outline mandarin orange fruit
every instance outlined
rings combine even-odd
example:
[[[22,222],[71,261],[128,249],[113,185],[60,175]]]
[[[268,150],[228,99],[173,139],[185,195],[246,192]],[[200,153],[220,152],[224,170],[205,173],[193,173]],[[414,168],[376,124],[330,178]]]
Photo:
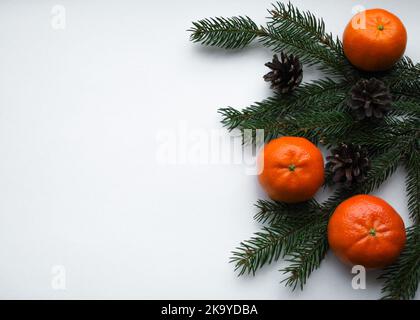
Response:
[[[372,269],[381,268],[393,263],[398,257],[403,249],[406,241],[406,234],[403,220],[397,212],[385,201],[377,197],[369,195],[356,195],[346,200],[339,205],[331,217],[328,226],[328,239],[330,247],[333,251],[343,262],[354,265],[363,265],[364,267]]]
[[[343,46],[344,52],[349,61],[356,67],[365,71],[383,71],[392,67],[403,55],[405,51],[407,42],[407,32],[405,27],[399,18],[393,14],[383,9],[371,9],[359,13],[354,16],[345,29],[343,37]]]
[[[259,181],[262,187],[273,200],[289,203],[303,202],[312,198],[324,182],[324,165],[322,153],[315,145],[305,138],[297,137],[282,137],[273,140],[266,145],[259,158],[260,172],[259,177]]]

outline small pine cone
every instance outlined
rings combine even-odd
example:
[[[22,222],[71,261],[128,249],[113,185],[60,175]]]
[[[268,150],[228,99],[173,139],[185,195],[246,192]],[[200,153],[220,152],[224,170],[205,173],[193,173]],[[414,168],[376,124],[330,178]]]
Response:
[[[388,113],[391,108],[392,98],[388,87],[381,81],[375,78],[368,79],[361,79],[355,84],[351,90],[349,102],[348,101],[349,106],[353,111],[358,119],[361,120],[365,118],[371,118],[373,117],[381,119]]]
[[[291,55],[288,56],[281,51],[281,60],[279,60],[278,56],[275,54],[272,61],[265,64],[265,65],[272,70],[264,76],[264,80],[271,83],[271,88],[281,93],[285,94],[290,92],[300,85],[302,81],[303,77],[303,72],[302,65],[297,56]]]
[[[366,177],[367,172],[370,167],[370,162],[368,158],[367,150],[359,145],[341,143],[340,145],[332,150],[332,155],[327,157],[327,170],[333,174],[333,181],[337,183],[344,183],[348,186],[354,183],[362,182]]]

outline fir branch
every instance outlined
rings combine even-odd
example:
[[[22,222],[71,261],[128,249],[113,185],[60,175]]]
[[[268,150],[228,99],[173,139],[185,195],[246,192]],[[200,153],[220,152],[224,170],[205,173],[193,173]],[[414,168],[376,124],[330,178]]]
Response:
[[[294,114],[302,114],[307,111],[312,112],[337,111],[344,111],[344,102],[347,97],[347,93],[351,86],[346,82],[337,82],[326,77],[325,79],[312,81],[303,85],[297,89],[295,94],[296,98],[288,107],[283,109],[287,110],[287,115]]]
[[[314,244],[312,239],[317,239],[321,236],[326,240],[326,233],[322,231],[328,222],[330,216],[337,205],[340,202],[352,192],[351,190],[339,190],[321,205],[314,200],[309,201],[305,203],[291,205],[277,202],[267,201],[260,201],[256,204],[260,211],[256,214],[255,219],[260,222],[269,223],[269,226],[263,227],[262,231],[255,234],[252,238],[241,243],[232,254],[231,262],[235,264],[235,270],[239,270],[239,275],[248,274],[254,274],[260,268],[277,260],[282,257],[288,256],[293,257],[289,259],[293,264],[293,268],[298,272],[299,276],[288,283],[301,282],[303,276],[308,277],[312,271],[318,267],[320,260],[315,257],[322,257],[324,248],[319,240],[319,251],[310,259],[300,259],[299,256],[305,252],[306,245]],[[289,269],[283,271],[289,272]],[[292,275],[294,278],[294,271]]]
[[[408,200],[408,207],[410,216],[416,224],[420,225],[420,151],[414,148],[408,153],[407,158],[408,158],[405,165],[407,173],[406,182],[406,189]]]
[[[324,202],[320,208],[323,218],[318,220],[317,223],[312,224],[309,228],[311,232],[307,239],[295,245],[292,250],[289,251],[287,261],[292,262],[289,266],[279,271],[289,275],[281,282],[283,282],[294,290],[299,286],[302,289],[313,271],[320,267],[321,263],[327,252],[329,247],[328,243],[327,232],[328,222],[330,217],[339,203],[355,193],[355,190],[351,189],[338,189],[329,199]]]
[[[234,49],[243,48],[257,38],[262,45],[272,48],[276,52],[286,50],[299,56],[302,62],[311,66],[316,66],[325,72],[334,76],[345,77],[349,71],[349,65],[341,51],[341,44],[338,39],[334,40],[330,34],[325,33],[324,23],[308,13],[301,13],[290,4],[286,7],[278,2],[273,12],[272,19],[268,22],[266,27],[259,27],[248,17],[236,16],[238,17],[224,18],[220,17],[204,19],[193,23],[193,27],[189,29],[191,41],[210,46],[215,46],[227,49]]]
[[[303,84],[297,89],[296,93],[296,97],[299,101],[304,98],[304,104],[312,104],[310,107],[319,107],[313,104],[317,102],[309,100],[311,98],[322,97],[326,92],[330,92],[335,94],[342,95],[347,93],[351,86],[346,82],[338,82],[329,78],[323,78],[325,79],[313,80],[312,82]]]
[[[231,131],[236,128],[240,129],[243,139],[243,144],[254,143],[256,142],[255,138],[257,130],[264,130],[264,141],[267,142],[282,135],[286,135],[289,130],[286,122],[281,120],[277,120],[273,117],[264,118],[264,116],[258,117],[259,112],[254,112],[248,113],[248,111],[242,112],[230,107],[226,108],[223,108],[218,111],[223,117],[222,121],[223,125]],[[245,130],[252,130],[252,136],[246,137]],[[261,104],[265,106],[265,101]]]
[[[344,77],[346,75],[345,71],[335,55],[327,48],[314,41],[309,37],[300,38],[295,36],[293,32],[282,32],[283,30],[275,26],[277,25],[268,24],[266,28],[262,28],[263,31],[260,36],[260,43],[276,52],[279,52],[284,50],[298,56],[303,63],[309,66],[315,66],[326,73],[331,75]],[[292,26],[289,30],[293,30]]]
[[[391,88],[391,93],[398,99],[404,98],[420,100],[420,81],[418,78],[417,81],[400,81],[396,84],[394,84]]]
[[[384,280],[384,284],[382,289],[383,299],[401,300],[412,299],[416,293],[420,279],[420,252],[419,248],[420,244],[420,224],[407,229],[407,241],[404,249],[396,263],[385,269],[383,274],[378,278]]]
[[[326,235],[328,222],[325,222],[315,227],[317,228],[315,236],[295,247],[293,251],[289,254],[290,258],[286,260],[292,263],[289,266],[281,270],[285,274],[290,274],[287,278],[282,281],[285,285],[290,287],[294,290],[299,286],[301,290],[302,290],[312,272],[319,267],[327,252],[329,247]]]
[[[412,59],[407,56],[404,56],[397,62],[392,71],[395,72],[402,71],[406,73],[414,74],[415,75],[420,76],[420,63],[415,64]]]
[[[277,118],[282,113],[283,109],[288,104],[284,101],[287,97],[274,96],[266,99],[261,102],[257,102],[241,111],[239,111],[231,107],[221,108],[217,111],[223,116],[222,123],[229,131],[237,128],[250,129],[261,129],[260,124],[268,119]]]
[[[397,169],[399,164],[402,157],[401,151],[397,149],[391,149],[375,157],[371,162],[371,166],[369,170],[367,175],[367,179],[359,186],[360,193],[364,193],[368,194],[376,189],[392,175]]]
[[[247,127],[242,129],[257,129],[264,130],[264,135],[265,141],[269,141],[280,136],[297,136],[304,137],[318,144],[320,140],[324,143],[330,143],[337,140],[342,141],[346,135],[351,129],[353,125],[352,117],[345,112],[335,111],[326,111],[324,112],[308,112],[297,115],[291,113],[281,119],[269,118],[257,120],[253,123],[247,122]],[[240,115],[239,112],[233,109],[223,109],[223,115],[231,117]]]
[[[275,223],[269,226],[264,226],[262,230],[256,233],[248,240],[241,242],[232,255],[230,262],[235,264],[235,271],[239,271],[239,275],[248,274],[254,275],[257,270],[265,265],[277,260],[282,257],[300,243],[306,241],[311,236],[310,229],[320,217],[318,213],[315,209],[299,211],[295,209],[292,215],[290,209],[285,205],[269,203],[274,206],[277,217]],[[260,202],[258,205],[268,205]]]
[[[383,153],[391,149],[396,149],[401,150],[403,154],[415,141],[416,137],[415,132],[419,130],[418,117],[414,114],[410,104],[405,104],[402,101],[401,104],[395,106],[395,109],[402,107],[397,111],[392,111],[390,115],[381,120],[375,122],[367,121],[363,121],[355,124],[354,128],[348,133],[347,137],[344,141],[366,146],[370,151],[372,157]]]
[[[288,4],[278,2],[273,5],[273,9],[269,11],[271,18],[268,24],[283,34],[289,34],[294,37],[298,38],[309,39],[314,43],[327,48],[335,55],[335,62],[340,70],[340,74],[351,72],[351,68],[344,54],[342,44],[338,37],[334,38],[331,33],[327,33],[325,30],[325,24],[322,18],[317,18],[315,15],[308,11],[303,12],[293,6],[290,1]]]
[[[403,139],[389,131],[385,131],[375,128],[367,124],[363,125],[355,126],[354,130],[352,130],[344,141],[353,143],[357,145],[362,145],[370,150],[371,156],[377,154],[395,147],[395,146],[400,144],[400,139]]]
[[[420,99],[420,64],[416,64],[408,57],[403,57],[394,67],[390,72],[383,77],[383,79],[389,86],[392,93],[398,98],[404,97]]]
[[[338,83],[330,79],[325,79],[302,85],[293,94],[282,96],[277,95],[269,98],[261,102],[258,102],[240,111],[230,107],[218,109],[223,118],[221,123],[230,130],[237,128],[242,129],[265,129],[267,138],[278,136],[280,132],[284,132],[284,126],[279,126],[278,120],[283,116],[293,114],[300,114],[307,109],[312,111],[316,110],[323,111],[336,109],[339,110],[346,96],[348,85],[342,83]]]
[[[320,206],[318,202],[314,200],[311,200],[306,202],[294,204],[288,204],[281,202],[270,201],[264,200],[259,200],[256,205],[258,211],[254,218],[257,222],[270,225],[274,225],[280,222],[282,218],[286,215],[295,215],[300,212],[304,212],[316,210],[320,210]]]
[[[408,99],[404,100],[400,100],[393,102],[392,107],[391,115],[400,116],[417,117],[415,118],[420,119],[420,101],[418,101],[411,99]]]
[[[391,86],[401,81],[418,81],[420,74],[420,63],[415,64],[409,57],[405,56],[397,62],[391,70],[380,73],[381,78]]]
[[[221,47],[227,49],[237,49],[242,48],[252,42],[255,38],[261,34],[261,31],[257,25],[248,17],[237,16],[237,17],[226,18],[220,17],[204,19],[193,23],[193,27],[187,31],[191,32],[190,40],[204,45]]]
[[[308,112],[294,117],[293,122],[296,127],[296,131],[291,133],[292,135],[305,137],[315,142],[321,140],[326,144],[341,140],[341,141],[345,140],[347,133],[352,129],[354,122],[352,117],[348,113],[339,111],[327,111],[325,112]]]
[[[281,230],[275,227],[264,227],[262,231],[255,233],[254,237],[251,238],[240,243],[240,246],[235,249],[237,250],[232,252],[232,256],[230,262],[235,264],[235,271],[239,271],[239,277],[245,273],[255,275],[256,270],[263,266],[279,259],[282,252],[284,242],[287,236],[287,234],[291,232],[289,228],[282,226]]]

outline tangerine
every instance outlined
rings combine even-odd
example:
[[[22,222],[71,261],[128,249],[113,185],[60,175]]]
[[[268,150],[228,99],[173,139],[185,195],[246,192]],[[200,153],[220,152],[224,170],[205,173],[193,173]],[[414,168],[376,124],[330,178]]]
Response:
[[[372,269],[381,268],[393,263],[399,256],[406,242],[406,234],[403,220],[397,212],[385,201],[377,197],[369,195],[356,195],[346,200],[339,205],[331,217],[328,226],[328,239],[330,247],[333,251],[343,262],[354,265],[363,265],[364,267]]]
[[[305,138],[297,137],[282,137],[270,141],[265,147],[259,158],[260,171],[259,178],[259,182],[271,199],[288,203],[302,202],[311,199],[322,185],[324,181],[324,165],[322,153],[314,144]]]
[[[345,29],[343,37],[343,46],[344,52],[349,61],[356,67],[365,71],[383,71],[392,67],[403,55],[405,51],[407,42],[407,32],[405,26],[397,16],[383,9],[371,9],[359,13],[354,16]]]

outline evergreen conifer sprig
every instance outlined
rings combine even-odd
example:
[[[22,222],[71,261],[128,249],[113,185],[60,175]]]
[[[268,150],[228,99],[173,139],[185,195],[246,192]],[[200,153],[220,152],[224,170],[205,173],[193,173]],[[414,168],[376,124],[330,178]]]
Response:
[[[278,52],[286,49],[291,52],[299,55],[304,63],[308,65],[315,65],[326,72],[333,75],[346,77],[351,75],[353,70],[344,55],[342,44],[338,38],[334,39],[331,33],[327,33],[325,29],[325,24],[323,20],[318,18],[309,11],[303,12],[290,3],[286,4],[278,2],[269,10],[270,16],[267,25],[268,36],[262,34],[260,42]]]
[[[266,141],[285,135],[302,136],[330,148],[344,142],[363,146],[368,152],[371,163],[365,179],[349,187],[340,186],[326,202],[320,204],[315,200],[293,205],[260,199],[256,205],[258,211],[254,218],[262,225],[262,229],[249,239],[242,242],[233,252],[231,260],[239,274],[255,274],[259,268],[283,258],[291,263],[280,271],[285,274],[284,284],[293,288],[303,288],[311,273],[319,267],[328,249],[327,228],[329,219],[338,204],[350,196],[361,193],[369,193],[379,188],[401,165],[407,170],[406,191],[410,216],[415,225],[407,229],[408,239],[406,247],[396,263],[385,270],[381,278],[384,282],[382,293],[385,299],[409,299],[415,297],[420,277],[420,64],[405,56],[389,71],[377,73],[362,72],[351,66],[344,54],[341,40],[326,31],[324,21],[309,12],[300,11],[290,3],[285,4],[279,2],[270,7],[266,25],[258,26],[250,17],[216,18],[205,19],[195,22],[190,30],[192,42],[228,49],[240,49],[255,41],[279,54],[281,50],[296,55],[306,65],[317,66],[328,78],[304,83],[291,93],[274,95],[241,110],[231,107],[219,109],[223,125],[230,130],[263,129]],[[351,89],[359,80],[376,78],[384,82],[392,97],[392,108],[383,119],[356,119],[350,109],[348,102]],[[331,180],[327,172],[326,183]]]
[[[420,169],[420,150],[411,150],[408,154],[405,166],[407,172],[406,183],[406,190],[408,198],[408,207],[410,216],[416,224],[420,225]]]
[[[314,200],[304,204],[296,205],[290,205],[268,201],[261,201],[257,203],[259,211],[255,217],[256,220],[266,224],[261,231],[256,233],[253,237],[248,240],[242,242],[233,254],[231,262],[235,264],[235,269],[238,270],[240,275],[247,273],[254,274],[257,270],[265,265],[277,260],[291,252],[299,244],[312,237],[315,231],[313,227],[325,220],[321,210],[321,206]]]
[[[193,27],[189,30],[191,33],[190,41],[197,42],[210,46],[215,46],[227,49],[240,49],[251,43],[256,38],[265,33],[248,17],[233,17],[229,18],[218,17],[214,18],[210,18],[201,20],[193,23]]]
[[[384,270],[384,273],[379,278],[385,281],[382,289],[383,299],[389,299],[396,300],[405,299],[405,300],[414,298],[420,279],[420,257],[419,253],[420,237],[420,225],[417,224],[407,229],[407,241],[404,250],[396,263]]]

